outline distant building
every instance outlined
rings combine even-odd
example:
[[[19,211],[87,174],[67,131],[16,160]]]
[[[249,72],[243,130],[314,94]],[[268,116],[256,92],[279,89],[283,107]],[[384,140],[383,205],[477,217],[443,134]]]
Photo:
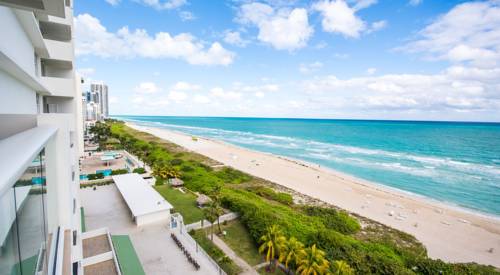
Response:
[[[90,90],[91,96],[92,101],[99,105],[99,114],[101,118],[101,119],[109,117],[108,94],[108,86],[105,84],[101,84],[93,83]]]

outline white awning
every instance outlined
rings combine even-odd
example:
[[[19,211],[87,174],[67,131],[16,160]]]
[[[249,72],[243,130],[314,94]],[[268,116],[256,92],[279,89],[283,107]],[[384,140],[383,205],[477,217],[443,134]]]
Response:
[[[131,211],[134,217],[145,215],[161,211],[168,210],[168,211],[174,207],[167,201],[155,190],[137,173],[111,176]]]

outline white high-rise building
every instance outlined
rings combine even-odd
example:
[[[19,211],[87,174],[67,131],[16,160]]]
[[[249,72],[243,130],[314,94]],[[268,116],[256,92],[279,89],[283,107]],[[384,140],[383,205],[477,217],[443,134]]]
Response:
[[[92,83],[90,88],[91,100],[97,104],[98,104],[98,120],[109,117],[108,95],[108,87],[106,84],[100,83]]]
[[[82,94],[80,90],[79,77],[75,75],[74,64],[73,0],[0,0],[0,274],[82,274],[82,237],[80,204],[78,195],[79,185],[79,156],[83,153]]]

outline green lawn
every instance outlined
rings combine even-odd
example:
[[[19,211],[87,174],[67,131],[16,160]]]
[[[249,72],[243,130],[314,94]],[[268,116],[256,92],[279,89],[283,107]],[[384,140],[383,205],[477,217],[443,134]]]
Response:
[[[191,235],[196,241],[211,258],[216,261],[221,268],[229,275],[238,275],[241,271],[240,267],[236,265],[233,261],[226,256],[223,251],[214,244],[205,234],[204,228],[199,230],[193,231]]]
[[[112,235],[112,242],[117,256],[121,271],[123,275],[145,275],[145,273],[131,241],[128,235]]]
[[[226,237],[221,237],[228,246],[239,256],[246,261],[249,265],[254,266],[258,264],[263,262],[263,256],[258,253],[258,249],[255,243],[251,237],[250,237],[249,233],[243,224],[238,220],[233,220],[226,225],[222,225],[222,230],[226,231]]]
[[[268,272],[266,269],[267,269],[267,266],[265,266],[257,270],[259,274],[264,275],[285,275],[286,273],[284,271],[277,267],[273,269]]]
[[[167,185],[163,185],[159,186],[153,186],[168,202],[174,206],[174,210],[182,215],[184,220],[184,224],[189,224],[203,219],[203,213],[201,209],[197,207],[196,202],[196,198],[193,194],[189,193],[183,193],[178,190],[171,187]]]

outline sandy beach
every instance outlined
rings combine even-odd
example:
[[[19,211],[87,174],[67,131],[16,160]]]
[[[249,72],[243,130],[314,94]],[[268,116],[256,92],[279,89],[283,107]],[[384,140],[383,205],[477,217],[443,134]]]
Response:
[[[500,267],[500,219],[467,211],[437,202],[374,184],[316,165],[243,148],[222,142],[198,137],[198,141],[193,141],[191,136],[168,130],[150,127],[145,127],[127,123],[127,125],[137,130],[147,132],[232,167],[312,197],[337,206],[346,210],[371,219],[413,235],[426,246],[429,256],[451,262],[475,262]]]

